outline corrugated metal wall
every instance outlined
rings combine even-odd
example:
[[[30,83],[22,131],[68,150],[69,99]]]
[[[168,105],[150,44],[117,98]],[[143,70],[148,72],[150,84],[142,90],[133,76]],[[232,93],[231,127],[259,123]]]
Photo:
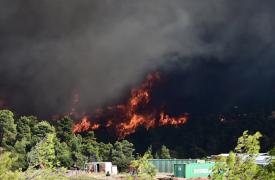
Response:
[[[179,164],[192,163],[196,163],[197,161],[198,160],[190,159],[149,159],[151,160],[147,160],[151,163],[157,168],[158,172],[173,173],[174,169],[174,164]]]

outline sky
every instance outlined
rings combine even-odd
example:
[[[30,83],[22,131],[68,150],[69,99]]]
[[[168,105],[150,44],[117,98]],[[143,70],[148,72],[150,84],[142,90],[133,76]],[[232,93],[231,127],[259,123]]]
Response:
[[[226,111],[236,105],[259,104],[274,104],[274,95],[275,66],[274,55],[275,2],[270,0],[263,1],[255,0],[232,1],[228,0],[149,0],[130,1],[114,0],[102,0],[98,1],[82,0],[60,0],[56,1],[40,0],[11,1],[4,0],[0,1],[0,101],[19,113],[46,116],[50,114],[62,114],[69,109],[74,91],[80,94],[79,108],[88,111],[118,101],[128,93],[130,88],[138,85],[147,74],[156,71],[160,71],[163,79],[154,92],[155,103],[164,103],[171,112],[209,112]]]

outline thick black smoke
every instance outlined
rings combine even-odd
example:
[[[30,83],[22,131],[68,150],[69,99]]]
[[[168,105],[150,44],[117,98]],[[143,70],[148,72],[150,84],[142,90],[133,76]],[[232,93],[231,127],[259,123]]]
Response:
[[[1,0],[0,8],[0,99],[4,99],[9,106],[21,113],[34,113],[38,115],[57,114],[65,112],[68,108],[74,91],[79,91],[81,99],[80,107],[84,109],[97,107],[121,95],[125,88],[138,82],[146,73],[159,68],[171,79],[168,91],[158,92],[167,98],[168,103],[182,105],[188,110],[189,106],[208,101],[205,97],[216,97],[214,103],[226,95],[226,91],[232,91],[231,96],[223,100],[229,107],[232,99],[266,92],[262,88],[269,90],[275,87],[270,84],[274,79],[274,45],[275,5],[274,1],[243,0],[234,2],[229,0],[208,0],[204,1],[188,0],[164,0],[152,1],[142,0],[136,1],[102,0],[98,1],[82,0],[60,0],[56,1],[38,0]],[[184,78],[188,72],[190,78]]]

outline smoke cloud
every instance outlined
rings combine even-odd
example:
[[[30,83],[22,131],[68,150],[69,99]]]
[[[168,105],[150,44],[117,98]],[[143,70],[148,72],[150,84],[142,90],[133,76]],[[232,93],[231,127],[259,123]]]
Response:
[[[16,110],[23,113],[35,113],[39,115],[46,115],[50,113],[64,113],[70,105],[72,92],[78,91],[80,95],[80,107],[86,109],[101,106],[122,94],[126,88],[140,81],[147,73],[161,67],[171,67],[175,60],[185,69],[192,68],[193,57],[208,57],[206,61],[215,61],[227,63],[237,63],[245,64],[250,67],[246,73],[254,73],[256,67],[261,64],[263,68],[273,75],[270,68],[275,66],[272,60],[274,56],[274,2],[270,0],[263,2],[255,0],[246,0],[235,2],[227,0],[208,0],[204,1],[184,0],[160,0],[156,1],[140,0],[136,1],[108,0],[93,1],[87,0],[60,0],[56,1],[40,0],[13,1],[1,0],[0,6],[0,98]]]

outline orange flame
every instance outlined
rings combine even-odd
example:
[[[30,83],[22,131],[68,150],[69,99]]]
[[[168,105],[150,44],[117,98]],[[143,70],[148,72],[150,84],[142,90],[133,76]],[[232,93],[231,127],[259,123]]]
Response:
[[[121,104],[113,106],[109,106],[106,110],[98,109],[96,111],[96,118],[92,119],[105,119],[107,120],[104,126],[110,128],[114,128],[119,138],[123,138],[126,136],[135,132],[137,127],[143,126],[147,129],[152,128],[157,126],[172,125],[177,126],[186,123],[188,118],[186,114],[179,117],[171,117],[167,114],[162,111],[158,114],[158,110],[153,108],[149,105],[151,98],[151,94],[152,88],[155,82],[160,80],[160,76],[158,72],[153,74],[149,74],[146,79],[141,85],[139,89],[133,89],[131,92],[131,96],[126,104]],[[92,122],[88,123],[88,118],[84,117],[80,123],[74,125],[74,132],[81,132],[90,129],[94,130],[102,126],[98,123]]]
[[[162,112],[160,115],[160,119],[159,121],[160,125],[178,125],[186,123],[187,119],[187,115],[182,116],[178,118],[172,117],[168,117],[170,116]]]
[[[100,126],[100,124],[96,124],[98,123],[94,124],[91,126],[92,131],[93,130],[98,129]]]
[[[80,123],[74,125],[73,130],[74,133],[81,132],[89,130],[91,124],[87,116],[83,117]]]

